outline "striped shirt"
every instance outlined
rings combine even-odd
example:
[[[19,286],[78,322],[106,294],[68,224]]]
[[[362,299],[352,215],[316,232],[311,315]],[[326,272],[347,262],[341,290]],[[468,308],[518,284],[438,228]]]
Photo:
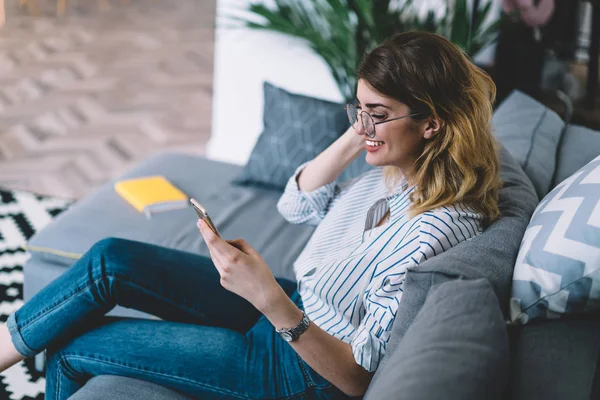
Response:
[[[391,329],[402,294],[403,281],[406,270],[482,232],[482,216],[473,210],[458,204],[429,211],[412,217],[408,215],[410,203],[409,196],[415,187],[409,187],[404,177],[390,193],[384,183],[383,168],[374,168],[351,180],[339,183],[334,181],[309,192],[298,190],[297,177],[308,163],[301,164],[289,180],[277,205],[278,211],[288,221],[295,224],[306,223],[318,226],[294,264],[294,270],[306,314],[312,322],[335,337],[351,345],[355,361],[368,371],[375,371],[385,353]],[[380,226],[376,226],[389,209],[389,221]]]

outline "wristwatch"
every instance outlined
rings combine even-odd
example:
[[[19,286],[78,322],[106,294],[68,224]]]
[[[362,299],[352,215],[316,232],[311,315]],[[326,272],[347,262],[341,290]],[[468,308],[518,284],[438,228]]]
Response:
[[[295,340],[309,327],[310,321],[303,311],[303,317],[296,327],[278,330],[280,329],[276,329],[276,331],[280,336],[284,340],[288,342]]]

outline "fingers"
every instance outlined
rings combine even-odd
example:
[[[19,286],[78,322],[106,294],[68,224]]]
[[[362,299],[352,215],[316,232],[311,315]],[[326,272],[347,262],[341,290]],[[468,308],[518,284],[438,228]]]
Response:
[[[197,223],[197,227],[198,227],[205,241],[209,247],[219,250],[223,249],[224,240],[214,233],[214,232],[202,219],[198,219]]]
[[[203,221],[199,218],[197,224],[210,251],[212,255],[215,255],[221,259],[230,263],[237,263],[240,259],[241,254],[239,250],[235,248],[229,242],[224,240],[212,231],[212,229]]]
[[[235,239],[237,240],[227,240],[225,241],[234,247],[241,251],[244,251],[242,246],[241,245],[238,241],[240,239]]]
[[[237,238],[239,239],[231,240],[226,241],[238,249],[246,254],[251,255],[256,255],[258,254],[254,248],[244,240]]]

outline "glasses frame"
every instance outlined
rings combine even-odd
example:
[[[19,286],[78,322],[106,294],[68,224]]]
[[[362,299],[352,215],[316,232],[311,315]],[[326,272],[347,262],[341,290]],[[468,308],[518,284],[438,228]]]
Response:
[[[366,134],[369,138],[374,138],[376,134],[376,125],[377,125],[414,116],[421,114],[419,112],[403,116],[387,119],[383,121],[375,122],[372,117],[367,111],[361,110],[360,112],[362,124]],[[351,118],[348,112],[353,110],[356,117],[356,122],[358,122],[359,118],[358,119],[359,109],[351,104],[346,104],[345,109],[348,115],[350,123],[353,128],[355,123],[351,120]],[[373,132],[370,134],[366,125],[365,124],[365,118],[362,114],[366,114],[370,120],[373,127]]]

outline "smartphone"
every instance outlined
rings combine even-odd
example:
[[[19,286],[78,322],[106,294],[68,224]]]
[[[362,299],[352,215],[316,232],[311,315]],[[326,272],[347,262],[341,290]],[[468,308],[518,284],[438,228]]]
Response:
[[[198,201],[193,198],[190,198],[190,202],[194,208],[198,216],[206,222],[208,226],[212,229],[214,233],[221,237],[216,227],[212,221],[206,210]]]

